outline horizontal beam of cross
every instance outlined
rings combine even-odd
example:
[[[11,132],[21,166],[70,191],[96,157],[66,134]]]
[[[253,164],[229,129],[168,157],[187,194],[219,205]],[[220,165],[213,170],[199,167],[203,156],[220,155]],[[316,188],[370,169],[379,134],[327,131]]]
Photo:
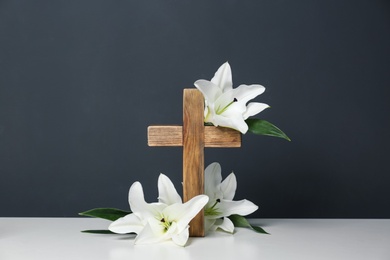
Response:
[[[148,126],[148,146],[183,146],[183,135],[182,126],[168,125],[161,126]],[[204,147],[224,147],[228,148],[241,147],[241,135],[238,131],[231,129],[212,126],[205,126],[204,135]]]

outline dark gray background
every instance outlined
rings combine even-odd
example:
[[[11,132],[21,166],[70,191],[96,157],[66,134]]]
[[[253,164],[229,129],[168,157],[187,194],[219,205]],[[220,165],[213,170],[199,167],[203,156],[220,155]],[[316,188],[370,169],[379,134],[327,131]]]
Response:
[[[151,148],[147,146],[146,129],[150,124],[182,124],[182,89],[193,85],[196,79],[210,79],[222,62],[229,61],[232,67],[234,85],[257,83],[265,85],[267,91],[255,100],[273,106],[256,117],[275,123],[291,137],[292,143],[276,138],[244,135],[241,149],[207,149],[205,163],[221,162],[224,177],[234,170],[238,179],[237,199],[247,198],[261,207],[252,217],[300,218],[389,218],[390,150],[389,90],[390,82],[390,3],[384,0],[348,1],[176,1],[162,0],[148,1],[114,0],[54,1],[0,0],[0,216],[77,216],[78,212],[97,207],[114,207],[128,209],[127,194],[129,186],[138,179],[144,185],[147,201],[155,201],[157,194],[157,177],[161,171],[171,178],[180,191],[182,160],[181,148]]]

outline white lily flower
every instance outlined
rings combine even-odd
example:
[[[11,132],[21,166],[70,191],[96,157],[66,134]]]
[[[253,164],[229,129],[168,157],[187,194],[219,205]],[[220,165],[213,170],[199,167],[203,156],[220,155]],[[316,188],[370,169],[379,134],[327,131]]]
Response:
[[[263,93],[265,91],[265,87],[257,84],[251,85],[241,85],[234,89],[233,88],[231,68],[228,62],[226,62],[218,69],[211,81],[201,79],[196,81],[194,84],[198,90],[200,90],[204,96],[205,100],[205,109],[204,114],[206,123],[211,123],[216,126],[221,126],[235,129],[244,134],[248,131],[248,126],[245,121],[249,117],[257,114],[269,107],[267,104],[255,102],[252,102],[247,105],[248,101]]]
[[[234,173],[231,173],[226,179],[222,181],[221,168],[220,164],[215,162],[209,165],[205,170],[205,194],[210,198],[205,208],[205,229],[213,231],[219,228],[232,234],[234,230],[234,225],[228,216],[235,214],[243,216],[250,214],[257,210],[258,206],[247,200],[233,201],[233,200],[237,186],[237,182]]]
[[[159,202],[151,203],[145,203],[143,189],[141,183],[136,182],[130,187],[129,194],[129,202],[132,213],[115,221],[109,226],[109,230],[115,233],[124,234],[133,232],[137,234],[134,244],[147,244],[161,242],[171,240],[178,245],[184,246],[189,238],[188,224],[205,205],[208,201],[207,195],[200,195],[195,197],[183,204],[181,198],[177,192],[173,184],[167,176],[161,173],[158,180]]]

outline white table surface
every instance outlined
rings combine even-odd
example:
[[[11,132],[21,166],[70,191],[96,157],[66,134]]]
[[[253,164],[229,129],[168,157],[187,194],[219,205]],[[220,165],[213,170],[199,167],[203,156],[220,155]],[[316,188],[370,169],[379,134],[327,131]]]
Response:
[[[89,229],[106,229],[110,222],[105,220],[88,218],[0,218],[0,260],[7,260],[43,260],[47,259],[54,260],[64,259],[68,260],[79,259],[107,260],[160,259],[179,260],[194,259],[281,259],[285,260],[296,259],[332,259],[375,260],[390,259],[390,220],[346,219],[252,219],[251,223],[260,225],[272,235],[258,234],[247,229],[237,228],[236,233],[232,235],[221,232],[214,233],[203,238],[190,238],[186,247],[179,247],[170,242],[152,245],[133,245],[133,235],[121,235],[87,234],[79,231]]]

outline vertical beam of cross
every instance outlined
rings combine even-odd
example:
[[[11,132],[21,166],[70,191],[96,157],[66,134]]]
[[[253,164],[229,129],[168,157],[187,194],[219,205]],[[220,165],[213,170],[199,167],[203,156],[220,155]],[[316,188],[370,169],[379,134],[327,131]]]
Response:
[[[204,103],[202,94],[197,89],[185,89],[183,97],[183,197],[184,201],[187,201],[199,194],[204,194]],[[204,236],[204,217],[203,210],[190,222],[190,234],[193,236]]]
[[[171,125],[165,126],[148,126],[148,146],[183,146],[183,198],[185,202],[196,196],[204,193],[204,147],[241,147],[241,134],[233,129],[210,126],[204,126],[204,100],[202,94],[196,89],[184,89],[183,98],[183,126],[175,126]],[[202,211],[190,222],[190,236],[204,236],[204,212]]]

